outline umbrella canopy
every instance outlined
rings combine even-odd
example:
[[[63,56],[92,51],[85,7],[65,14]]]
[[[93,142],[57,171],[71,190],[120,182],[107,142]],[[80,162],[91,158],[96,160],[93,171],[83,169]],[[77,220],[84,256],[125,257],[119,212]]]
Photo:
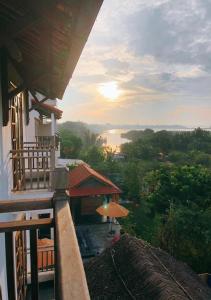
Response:
[[[124,217],[128,215],[129,213],[129,211],[127,209],[120,205],[114,202],[110,202],[109,204],[106,204],[99,207],[96,210],[100,215],[105,216],[116,218],[120,217]]]

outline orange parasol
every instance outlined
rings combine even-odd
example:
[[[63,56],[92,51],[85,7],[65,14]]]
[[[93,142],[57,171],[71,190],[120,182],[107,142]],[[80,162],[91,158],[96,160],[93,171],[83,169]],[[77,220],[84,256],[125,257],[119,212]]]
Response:
[[[109,204],[106,204],[99,207],[95,210],[101,215],[104,216],[113,217],[111,218],[126,217],[129,213],[129,211],[124,207],[114,202],[110,202]]]

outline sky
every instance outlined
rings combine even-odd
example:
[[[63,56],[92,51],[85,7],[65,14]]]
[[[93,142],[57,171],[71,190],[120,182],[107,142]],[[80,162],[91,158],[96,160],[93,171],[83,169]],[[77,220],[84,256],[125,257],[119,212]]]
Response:
[[[167,124],[179,124],[189,126],[211,126],[211,0],[105,0],[74,73],[63,97],[63,101],[59,102],[59,107],[64,110],[62,121],[81,121],[89,123],[138,124],[146,125]]]

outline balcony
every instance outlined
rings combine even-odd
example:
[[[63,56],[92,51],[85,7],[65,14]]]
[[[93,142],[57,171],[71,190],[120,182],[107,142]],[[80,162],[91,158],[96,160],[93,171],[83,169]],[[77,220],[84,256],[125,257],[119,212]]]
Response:
[[[57,134],[53,136],[35,136],[35,141],[33,142],[24,142],[23,145],[23,149],[31,150],[39,148],[40,149],[44,148],[45,149],[50,149],[55,148],[53,149],[58,150],[59,148],[59,135]]]
[[[35,142],[24,142],[21,149],[13,150],[10,151],[11,153],[13,176],[13,190],[16,191],[30,190],[41,189],[51,189],[51,174],[55,167],[55,153],[59,147],[59,139],[57,135],[53,136],[37,136]]]
[[[44,272],[46,268],[54,271],[54,299],[69,300],[85,300],[90,299],[83,266],[70,210],[68,200],[64,193],[55,193],[54,198],[38,199],[29,199],[9,201],[0,201],[0,213],[6,213],[23,212],[37,210],[53,209],[54,214],[53,218],[11,221],[7,222],[0,222],[0,233],[5,233],[6,261],[7,270],[8,300],[15,300],[17,294],[18,299],[25,299],[38,300],[41,293],[39,279],[39,273]],[[54,248],[46,249],[47,255],[40,252],[40,249],[37,244],[37,231],[41,228],[50,228],[54,228],[55,237]],[[29,231],[30,241],[30,287],[27,278],[28,271],[26,261],[26,231]],[[18,238],[15,242],[13,232],[20,233]],[[16,254],[15,256],[12,249],[16,249]],[[31,294],[27,296],[27,291]],[[43,261],[42,265],[38,262]]]

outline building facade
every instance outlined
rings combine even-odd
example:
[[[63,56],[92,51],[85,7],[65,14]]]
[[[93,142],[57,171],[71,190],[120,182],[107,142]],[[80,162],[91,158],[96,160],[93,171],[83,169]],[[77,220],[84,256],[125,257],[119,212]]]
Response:
[[[14,1],[0,1],[0,27],[5,29],[0,31],[0,294],[3,300],[25,300],[28,287],[31,281],[31,299],[38,299],[39,290],[38,250],[37,240],[40,234],[51,238],[54,230],[56,236],[54,254],[58,263],[53,267],[56,275],[55,299],[89,299],[88,292],[68,202],[61,190],[66,186],[62,184],[65,170],[58,175],[56,165],[59,154],[59,143],[57,135],[56,120],[61,118],[62,113],[55,105],[56,99],[61,98],[74,70],[101,6],[103,0],[74,1],[70,0],[48,1]],[[56,189],[58,194],[59,202],[51,201]],[[67,240],[68,235],[73,246],[70,250]],[[62,230],[64,225],[68,234],[64,236]],[[66,280],[73,282],[71,288],[66,284]],[[67,253],[72,253],[71,259],[67,260]],[[74,270],[67,266],[74,262]],[[73,271],[76,280],[72,280],[73,276]]]

